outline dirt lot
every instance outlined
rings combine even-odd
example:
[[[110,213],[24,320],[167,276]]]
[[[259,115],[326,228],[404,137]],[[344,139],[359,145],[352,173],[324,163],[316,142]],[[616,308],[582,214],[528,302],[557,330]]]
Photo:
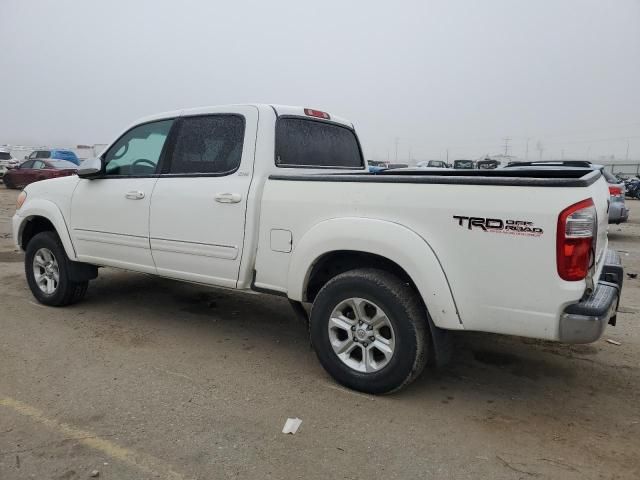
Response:
[[[17,192],[0,188],[0,479],[86,479],[96,469],[102,479],[320,478],[325,479],[385,478],[600,479],[640,479],[640,279],[626,279],[617,328],[609,327],[602,339],[593,345],[567,346],[509,337],[468,333],[457,335],[455,360],[451,366],[438,372],[429,371],[403,392],[388,397],[372,397],[340,388],[324,373],[309,347],[305,330],[283,299],[211,289],[104,268],[82,303],[65,309],[45,308],[34,301],[24,279],[22,255],[13,249],[9,222]],[[621,251],[627,272],[640,272],[640,201],[627,201],[633,212],[629,224],[611,228],[612,245]],[[295,436],[280,433],[287,416],[304,420]],[[620,346],[605,342],[613,338]]]

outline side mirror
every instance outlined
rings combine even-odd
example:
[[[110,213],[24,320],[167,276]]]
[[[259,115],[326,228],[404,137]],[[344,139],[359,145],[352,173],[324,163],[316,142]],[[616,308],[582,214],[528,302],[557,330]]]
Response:
[[[83,161],[79,167],[77,171],[77,175],[82,178],[86,178],[90,179],[95,177],[99,175],[103,172],[103,166],[101,158],[91,158]]]

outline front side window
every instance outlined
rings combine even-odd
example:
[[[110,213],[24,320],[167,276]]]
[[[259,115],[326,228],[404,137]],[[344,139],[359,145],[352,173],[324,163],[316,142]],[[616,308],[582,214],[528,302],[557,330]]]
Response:
[[[5,152],[0,152],[0,160],[9,160],[12,158],[10,154],[11,153]]]
[[[173,154],[171,159],[170,174],[212,174],[223,175],[232,173],[238,169],[241,161],[245,127],[244,118],[238,115],[209,115],[205,116],[186,117],[181,120]]]
[[[364,163],[355,133],[349,128],[329,123],[301,118],[285,118],[278,119],[276,130],[276,165],[280,167],[288,167],[345,168],[355,169],[364,168]]]
[[[19,168],[22,169],[29,169],[33,168],[34,161],[30,160],[28,160],[21,164]]]
[[[109,176],[138,176],[151,175],[155,173],[167,137],[173,123],[173,119],[169,119],[140,125],[133,128],[123,135],[104,155],[105,173]]]

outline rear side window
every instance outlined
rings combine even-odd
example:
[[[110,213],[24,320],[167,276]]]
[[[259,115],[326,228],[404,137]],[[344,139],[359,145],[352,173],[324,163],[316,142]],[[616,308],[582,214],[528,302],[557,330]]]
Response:
[[[37,151],[35,158],[43,158],[45,159],[50,158],[51,154],[51,152],[49,151]]]
[[[285,118],[278,119],[276,129],[276,165],[280,167],[348,168],[364,168],[364,163],[355,133],[351,129],[330,123],[299,118]]]
[[[211,174],[224,175],[232,173],[238,169],[241,161],[245,127],[244,117],[237,115],[208,115],[206,116],[184,117],[181,121],[170,165],[170,174]]]
[[[0,152],[0,160],[9,160],[12,158],[10,154],[11,153],[5,152]]]

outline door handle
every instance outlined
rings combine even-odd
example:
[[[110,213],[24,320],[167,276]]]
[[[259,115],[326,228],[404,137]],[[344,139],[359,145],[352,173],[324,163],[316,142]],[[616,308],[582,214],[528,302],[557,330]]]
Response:
[[[238,203],[241,201],[242,197],[240,194],[236,193],[219,193],[215,195],[215,201],[221,203]]]
[[[138,200],[142,199],[145,197],[145,193],[141,191],[130,191],[125,194],[126,199]]]

